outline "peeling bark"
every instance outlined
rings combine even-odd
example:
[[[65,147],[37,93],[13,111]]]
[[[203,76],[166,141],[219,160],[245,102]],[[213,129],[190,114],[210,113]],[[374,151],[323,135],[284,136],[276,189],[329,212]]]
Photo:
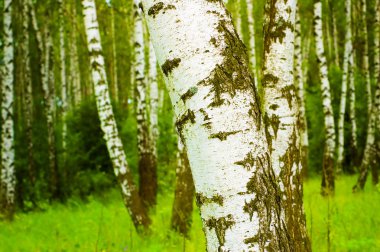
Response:
[[[176,126],[186,148],[194,180],[200,210],[207,241],[207,251],[290,251],[293,244],[301,242],[292,240],[291,231],[283,229],[283,212],[277,202],[282,196],[279,182],[272,167],[256,88],[250,73],[246,51],[233,25],[229,14],[221,1],[206,1],[202,0],[184,1],[169,0],[157,3],[153,0],[143,0],[143,7],[158,61],[164,71],[167,86],[176,116]]]
[[[14,137],[14,59],[14,40],[12,26],[12,8],[14,4],[12,0],[4,0],[3,25],[3,65],[1,66],[2,70],[2,83],[1,87],[2,91],[1,108],[2,112],[1,147],[1,168],[0,187],[1,196],[0,200],[1,207],[0,211],[7,217],[11,219],[15,210],[15,194],[16,182],[14,160],[15,162]]]
[[[101,127],[107,147],[113,166],[115,174],[120,184],[125,205],[137,230],[141,227],[147,228],[151,222],[138,195],[138,191],[133,181],[131,172],[129,168],[123,146],[118,131],[115,118],[113,112],[107,82],[104,59],[102,55],[101,39],[99,32],[99,27],[97,19],[95,1],[93,0],[82,0],[86,36],[91,63],[92,76],[96,100]]]
[[[327,63],[325,53],[323,40],[322,21],[322,4],[320,1],[316,1],[314,5],[314,27],[317,58],[319,69],[319,73],[321,82],[323,110],[324,114],[325,136],[325,147],[323,159],[322,184],[322,189],[321,193],[326,196],[334,194],[334,169],[335,137],[335,129],[333,112],[331,100],[330,83],[329,84]]]

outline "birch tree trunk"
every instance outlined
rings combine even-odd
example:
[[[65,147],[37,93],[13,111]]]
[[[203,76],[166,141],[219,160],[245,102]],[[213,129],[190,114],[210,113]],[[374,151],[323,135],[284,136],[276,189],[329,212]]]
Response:
[[[376,0],[375,7],[375,14],[374,31],[374,79],[375,79],[379,76],[380,72],[380,0]]]
[[[264,92],[264,106],[265,112],[264,119],[266,136],[272,160],[271,164],[273,169],[281,173],[275,174],[281,184],[280,189],[285,198],[281,198],[281,204],[284,206],[282,215],[286,216],[286,228],[291,236],[291,240],[301,242],[293,244],[292,250],[299,251],[312,251],[307,236],[305,215],[303,209],[302,196],[303,192],[302,179],[302,164],[300,159],[301,149],[300,133],[302,130],[297,126],[300,125],[299,110],[297,99],[297,92],[294,82],[294,63],[295,19],[297,0],[279,0],[277,1],[267,1],[265,8],[264,31],[264,43],[263,76],[262,84]]]
[[[284,184],[277,182],[281,171],[270,166],[271,162],[256,89],[249,72],[248,59],[243,45],[234,28],[229,14],[221,1],[206,1],[202,0],[182,1],[169,0],[164,2],[156,2],[152,0],[143,0],[143,7],[158,61],[164,74],[176,116],[176,126],[182,141],[186,147],[195,185],[197,202],[200,210],[206,236],[208,251],[291,251],[294,245],[305,242],[299,240],[295,241],[287,225],[291,217],[285,215],[285,205],[278,203],[277,199],[285,198],[280,188]]]
[[[112,44],[113,62],[113,71],[112,69],[113,75],[113,82],[114,98],[117,103],[119,100],[119,91],[118,76],[117,57],[116,46],[115,27],[114,7],[114,3],[113,2],[111,8],[110,6],[111,12],[111,20],[112,40]]]
[[[378,114],[380,110],[380,75],[378,81],[376,88],[374,101],[370,116],[368,127],[368,131],[366,140],[366,144],[364,152],[364,156],[360,168],[360,172],[358,180],[356,184],[353,188],[353,193],[364,189],[365,184],[368,173],[370,168],[372,167],[372,171],[376,172],[377,166],[376,162],[377,148],[377,144],[375,141],[376,122],[378,119]]]
[[[102,55],[102,50],[96,11],[95,0],[82,0],[84,18],[85,30],[87,38],[88,48],[90,56],[93,82],[96,100],[101,127],[110,157],[112,161],[114,172],[119,181],[122,191],[124,202],[128,210],[134,224],[137,229],[142,226],[147,228],[150,223],[150,220],[139,197],[137,189],[133,181],[131,172],[128,165],[122,143],[118,131],[115,118],[113,114],[106,75],[104,59]]]
[[[349,89],[349,107],[350,111],[349,116],[351,124],[351,130],[350,135],[351,141],[350,145],[351,153],[351,163],[355,166],[357,165],[358,161],[358,157],[357,136],[356,111],[355,104],[356,104],[355,83],[355,75],[354,77],[355,69],[354,52],[350,55],[349,62],[349,77],[348,81]]]
[[[256,51],[255,32],[255,28],[253,14],[254,16],[253,5],[253,0],[247,0],[248,23],[249,33],[249,56],[251,68],[253,74],[255,85],[259,85],[258,78],[257,64],[256,55]]]
[[[0,211],[7,217],[12,219],[15,208],[14,204],[15,202],[15,192],[16,182],[14,162],[15,161],[14,138],[14,77],[14,42],[12,26],[12,14],[13,0],[4,0],[3,25],[3,59],[4,63],[1,67],[2,73],[2,98],[1,102],[2,116],[1,143],[1,190],[0,188],[1,196],[1,207]]]
[[[136,0],[134,5],[135,11],[135,30],[134,34],[135,38],[135,72],[136,94],[135,94],[137,110],[136,109],[137,125],[137,134],[139,158],[139,177],[140,181],[139,186],[139,194],[145,206],[150,207],[156,205],[157,187],[157,161],[153,151],[150,132],[149,131],[149,122],[147,110],[147,102],[149,97],[147,95],[147,79],[145,75],[145,52],[144,25],[142,17],[139,12],[140,0]]]
[[[157,164],[157,143],[159,135],[158,118],[159,107],[158,109],[159,101],[159,92],[157,78],[157,62],[156,57],[153,46],[151,42],[149,42],[149,84],[150,86],[149,90],[150,100],[149,98],[150,104],[150,125],[151,143],[153,159]]]
[[[368,36],[367,19],[367,7],[366,0],[360,0],[362,15],[363,25],[362,30],[362,34],[364,41],[363,62],[363,73],[365,78],[365,82],[366,90],[367,100],[368,118],[370,118],[372,107],[372,99],[371,84],[369,66]]]
[[[331,101],[330,82],[329,84],[327,63],[324,49],[322,25],[322,3],[318,0],[314,3],[314,25],[315,39],[317,58],[318,63],[319,67],[319,72],[321,83],[322,94],[323,110],[324,114],[325,136],[325,147],[323,160],[322,183],[322,189],[321,193],[325,196],[329,195],[334,194],[334,163],[335,141],[335,131],[333,111]]]
[[[36,205],[35,196],[36,190],[35,192],[36,172],[33,151],[34,148],[33,143],[33,132],[32,128],[33,124],[33,99],[31,69],[30,61],[29,28],[29,7],[26,0],[24,0],[22,7],[22,41],[21,45],[23,56],[23,75],[22,79],[24,83],[23,107],[25,119],[25,127],[27,144],[28,154],[28,170],[29,174],[30,190],[31,201],[35,207]]]
[[[75,2],[74,0],[72,9],[73,11],[73,15],[72,19],[73,19],[71,31],[70,50],[70,72],[72,91],[72,95],[73,105],[76,106],[80,104],[82,99],[81,80],[79,64],[78,52],[77,41],[77,21],[76,0]]]
[[[301,26],[299,12],[299,8],[298,6],[296,13],[295,35],[294,50],[294,77],[294,81],[296,88],[296,92],[299,110],[298,119],[300,128],[301,144],[301,166],[303,171],[302,173],[304,177],[307,173],[308,169],[308,150],[309,148],[308,131],[306,113],[305,93],[304,86],[303,60],[302,47]]]
[[[44,99],[44,112],[46,117],[47,127],[48,148],[49,164],[49,179],[50,177],[49,185],[50,199],[59,198],[58,175],[58,171],[56,155],[56,141],[54,129],[55,120],[54,115],[55,114],[54,107],[54,88],[51,84],[49,88],[50,51],[52,44],[47,31],[45,31],[45,45],[38,24],[34,5],[31,0],[27,0],[29,6],[30,14],[31,21],[33,29],[36,34],[36,41],[38,50],[40,57],[40,65],[39,69],[41,78],[43,99]]]
[[[241,4],[241,0],[234,0],[235,4],[235,15],[236,29],[239,36],[242,41],[243,39],[242,25]]]
[[[176,180],[175,195],[173,205],[171,221],[171,227],[178,232],[187,237],[191,227],[193,207],[193,202],[195,190],[189,162],[187,156],[186,151],[182,143],[180,138],[178,138],[177,166],[176,171]],[[199,202],[202,199],[198,199]]]
[[[66,158],[65,151],[66,153],[66,147],[67,127],[66,120],[68,104],[67,93],[66,65],[66,60],[65,39],[64,22],[64,18],[63,14],[64,10],[64,0],[58,0],[59,8],[59,43],[60,65],[61,88],[61,98],[62,106],[61,108],[62,112],[61,117],[62,115],[62,146],[64,155],[64,163]]]
[[[345,118],[346,108],[347,88],[351,72],[350,71],[350,58],[353,52],[352,40],[351,21],[351,0],[345,0],[346,27],[344,52],[343,67],[342,85],[340,105],[339,111],[338,124],[338,134],[337,153],[337,157],[336,170],[337,174],[342,173],[343,171],[344,147],[344,122]]]

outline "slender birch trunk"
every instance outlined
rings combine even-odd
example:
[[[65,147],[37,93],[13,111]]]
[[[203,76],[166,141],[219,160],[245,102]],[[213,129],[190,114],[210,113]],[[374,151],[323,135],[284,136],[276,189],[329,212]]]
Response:
[[[251,68],[253,74],[255,85],[259,85],[258,78],[257,64],[256,55],[256,51],[255,32],[255,28],[253,14],[254,16],[253,5],[253,0],[247,0],[248,23],[249,33],[249,56]]]
[[[114,98],[117,103],[119,100],[119,91],[118,76],[117,57],[116,46],[115,27],[114,7],[113,4],[114,4],[113,2],[111,8],[110,6],[111,12],[111,20],[112,44],[113,62],[113,67],[112,71],[113,75],[113,84]]]
[[[61,109],[62,113],[62,145],[64,156],[64,163],[66,158],[65,151],[66,153],[66,146],[67,128],[66,119],[68,106],[67,91],[66,66],[66,55],[65,42],[64,19],[63,13],[64,11],[64,0],[58,0],[59,8],[59,45],[60,67],[61,89],[61,99],[62,105]]]
[[[159,107],[158,109],[159,101],[159,94],[157,78],[157,62],[156,57],[152,43],[150,41],[149,46],[149,90],[150,100],[149,98],[150,104],[150,125],[151,143],[153,159],[157,161],[157,143],[159,135],[158,119],[158,115]]]
[[[157,160],[152,148],[153,144],[149,130],[149,122],[147,110],[147,103],[148,99],[147,92],[147,79],[145,75],[145,52],[144,25],[142,17],[139,12],[140,0],[136,0],[134,5],[135,11],[135,30],[134,34],[135,38],[135,72],[136,94],[135,94],[137,110],[136,109],[137,125],[137,134],[139,158],[139,177],[140,181],[139,186],[139,194],[145,206],[150,207],[156,204],[157,191],[158,187],[157,180]]]
[[[351,140],[350,146],[351,152],[351,162],[355,167],[358,163],[358,154],[357,133],[356,114],[356,110],[355,106],[356,102],[355,85],[355,69],[354,50],[353,52],[350,56],[349,61],[349,77],[348,81],[349,89],[349,108],[350,112],[349,115],[351,126],[350,138]]]
[[[307,120],[306,115],[306,105],[305,98],[304,79],[305,81],[303,70],[302,40],[301,33],[301,26],[299,12],[299,6],[296,13],[295,36],[294,56],[295,54],[294,61],[295,59],[294,69],[295,87],[296,85],[297,92],[296,92],[299,110],[299,122],[301,138],[301,165],[303,172],[304,178],[307,173],[308,169],[308,151],[309,147],[308,132]]]
[[[75,0],[72,7],[73,13],[73,18],[72,16],[73,22],[72,20],[70,47],[70,72],[72,92],[72,97],[73,105],[76,106],[80,104],[82,99],[81,80],[79,64],[78,52],[77,41],[77,16],[76,5]]]
[[[372,79],[376,79],[379,76],[380,72],[380,0],[376,0],[375,7],[375,14],[374,31],[374,45],[373,43],[374,49],[374,78]]]
[[[236,29],[239,36],[241,40],[243,40],[242,25],[241,4],[241,0],[235,0],[235,17]]]
[[[3,25],[3,54],[2,77],[2,98],[1,102],[2,116],[1,143],[1,190],[0,188],[1,196],[1,207],[0,211],[9,218],[13,217],[14,210],[16,181],[14,163],[15,159],[14,140],[14,91],[14,42],[12,26],[12,14],[13,0],[4,0]]]
[[[372,168],[372,171],[376,173],[377,166],[376,162],[377,148],[377,143],[375,142],[376,124],[378,119],[378,115],[380,110],[380,75],[378,81],[376,88],[374,102],[371,111],[368,127],[368,131],[366,140],[366,144],[364,152],[364,156],[360,168],[360,172],[359,177],[356,184],[353,188],[353,192],[356,192],[360,190],[363,190],[365,185],[367,176],[370,168]]]
[[[25,127],[27,144],[28,154],[28,167],[30,187],[31,202],[36,206],[35,195],[36,170],[35,165],[34,159],[33,132],[32,128],[33,124],[33,99],[32,80],[31,73],[30,56],[29,33],[29,7],[26,0],[24,0],[22,7],[22,42],[21,44],[23,56],[23,68],[24,70],[22,80],[23,78],[24,86],[23,107],[25,119]]]
[[[368,42],[368,38],[367,17],[367,7],[366,0],[360,0],[362,15],[363,24],[362,29],[362,34],[364,41],[363,62],[363,72],[365,79],[365,84],[367,100],[368,118],[370,118],[370,116],[372,108],[372,99],[371,84],[369,66],[369,59]]]
[[[339,39],[337,26],[336,21],[335,9],[333,5],[335,4],[332,4],[331,10],[331,14],[333,29],[333,37],[334,53],[334,57],[335,65],[339,67],[340,69],[340,62],[339,47],[338,43]]]
[[[346,109],[346,105],[347,91],[348,83],[350,78],[350,58],[353,52],[352,38],[351,23],[351,0],[345,0],[346,27],[343,66],[342,87],[340,104],[338,122],[338,135],[337,152],[337,156],[336,171],[338,174],[343,172],[344,147],[344,124]]]
[[[185,148],[182,143],[180,138],[178,138],[178,144],[176,176],[176,180],[175,195],[173,205],[171,221],[171,227],[178,232],[186,237],[187,237],[191,227],[193,207],[193,202],[195,190],[189,162],[188,159]],[[203,199],[198,199],[199,202]]]
[[[221,1],[206,1],[202,0],[184,1],[169,0],[164,3],[151,0],[143,0],[143,7],[158,61],[164,74],[176,117],[176,126],[182,141],[186,147],[195,185],[197,202],[200,210],[206,236],[208,251],[291,251],[294,245],[305,241],[294,240],[290,230],[286,228],[290,216],[286,216],[285,205],[278,203],[277,199],[285,197],[280,189],[283,185],[277,176],[282,172],[270,166],[271,162],[256,89],[249,71],[248,60],[244,47],[235,30],[229,14]]]
[[[47,126],[48,149],[49,163],[49,185],[50,199],[59,198],[58,177],[58,171],[56,153],[56,141],[54,127],[55,129],[55,120],[54,116],[55,112],[54,103],[54,89],[53,85],[49,85],[50,54],[50,50],[52,46],[51,38],[50,40],[47,30],[45,30],[45,43],[43,42],[43,38],[39,29],[34,5],[31,0],[27,0],[28,2],[30,12],[30,16],[33,29],[36,34],[36,39],[37,47],[40,57],[40,67],[39,67],[41,79],[42,87],[42,91],[44,102],[44,110],[46,118]]]
[[[296,7],[297,1],[293,0],[279,0],[277,1],[267,1],[265,8],[264,31],[264,43],[263,76],[262,84],[264,92],[264,108],[265,112],[264,119],[266,135],[272,160],[272,168],[280,173],[274,175],[279,179],[281,185],[280,189],[283,196],[281,204],[284,206],[282,215],[287,217],[283,227],[290,233],[292,241],[302,241],[291,245],[292,250],[299,251],[311,251],[310,243],[307,236],[306,223],[302,200],[303,189],[302,182],[302,164],[300,159],[301,149],[300,132],[303,130],[297,125],[300,125],[299,110],[297,99],[297,92],[294,82],[294,59],[295,23]],[[282,23],[286,24],[285,28]]]
[[[330,85],[328,77],[328,71],[326,58],[324,49],[322,25],[322,3],[318,0],[314,3],[314,25],[315,39],[317,58],[318,63],[319,67],[319,73],[321,82],[322,96],[324,117],[325,131],[325,147],[323,161],[322,184],[322,189],[321,193],[326,196],[334,193],[334,169],[335,137],[335,131],[333,111],[332,107],[331,98]]]
[[[110,157],[112,161],[115,175],[118,179],[120,184],[125,205],[128,210],[134,224],[137,229],[142,226],[147,228],[150,223],[150,220],[139,197],[137,189],[133,181],[131,172],[128,165],[122,143],[118,131],[115,118],[113,114],[106,75],[104,59],[102,55],[101,38],[100,39],[99,27],[97,19],[95,0],[82,0],[86,36],[87,38],[88,48],[90,55],[93,83],[100,122]]]

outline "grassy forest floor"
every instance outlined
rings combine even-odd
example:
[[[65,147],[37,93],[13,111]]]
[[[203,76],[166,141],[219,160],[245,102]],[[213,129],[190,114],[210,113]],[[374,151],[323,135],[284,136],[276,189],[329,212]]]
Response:
[[[65,205],[57,204],[47,207],[45,211],[17,214],[14,223],[0,222],[0,252],[27,251],[140,251],[167,251],[171,252],[182,251],[205,251],[205,240],[203,236],[200,218],[197,209],[193,214],[193,223],[190,240],[185,240],[169,229],[173,193],[159,196],[158,204],[153,214],[153,232],[151,236],[142,238],[138,237],[127,214],[117,190],[113,190],[100,197],[90,197],[87,203],[71,200]],[[357,177],[342,177],[337,180],[335,198],[328,200],[320,197],[320,178],[316,177],[305,182],[304,195],[304,206],[306,211],[309,234],[312,240],[313,251],[327,251],[328,241],[327,237],[330,233],[330,251],[380,251],[380,192],[371,186],[370,180],[364,192],[352,194],[351,189]]]

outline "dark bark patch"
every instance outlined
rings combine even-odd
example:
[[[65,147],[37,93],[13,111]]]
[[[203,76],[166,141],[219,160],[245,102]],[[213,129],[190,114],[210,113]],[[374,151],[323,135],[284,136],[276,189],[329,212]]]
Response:
[[[159,11],[163,11],[164,14],[166,10],[172,9],[176,9],[176,7],[175,6],[170,4],[165,6],[163,2],[159,2],[155,4],[148,10],[148,15],[153,17],[154,18],[161,12]]]
[[[215,203],[221,206],[223,206],[224,200],[222,196],[218,194],[212,196],[212,198],[209,198],[205,196],[201,193],[197,193],[196,196],[196,200],[198,207],[200,207],[204,205],[204,204]]]
[[[181,61],[181,59],[177,58],[172,59],[174,60],[169,60],[169,59],[165,61],[165,62],[161,67],[162,70],[165,75],[166,76],[167,76],[172,72],[174,68],[178,67]]]
[[[189,109],[176,121],[175,125],[179,133],[183,143],[185,143],[184,138],[182,132],[185,125],[185,124],[190,122],[190,123],[194,124],[195,122],[195,115],[193,111]]]
[[[236,134],[240,132],[241,131],[233,131],[231,132],[219,132],[215,134],[210,135],[209,139],[217,138],[221,141],[226,141],[228,136]]]
[[[244,209],[243,207],[244,212],[249,214],[251,222],[252,220],[253,214],[258,211],[257,202],[254,200],[252,200],[248,202],[245,202]]]
[[[277,138],[277,135],[280,124],[280,120],[278,115],[273,114],[271,118],[269,117],[267,113],[266,113],[264,117],[265,133],[266,137],[269,147],[270,153],[272,150],[272,145],[273,137],[270,132],[269,129],[272,128],[274,133],[274,138]]]
[[[278,83],[279,79],[278,77],[271,74],[265,74],[262,79],[262,83],[263,87],[269,87],[269,86],[271,87]],[[270,85],[271,84],[273,85]]]
[[[291,85],[281,89],[282,95],[287,101],[290,109],[292,109],[293,104],[293,100],[295,100],[296,90],[295,85]]]
[[[218,248],[220,249],[222,248],[225,242],[225,233],[228,228],[232,227],[235,223],[233,219],[232,215],[227,215],[226,217],[222,217],[217,219],[213,218],[210,219],[206,221],[206,226],[210,229],[208,230],[214,229],[219,242],[220,247]]]
[[[198,92],[198,88],[196,87],[191,87],[186,93],[181,96],[181,98],[184,103]]]
[[[251,152],[249,152],[244,159],[244,160],[236,162],[234,163],[237,165],[243,166],[246,170],[250,171],[253,167],[255,163],[255,160]]]

